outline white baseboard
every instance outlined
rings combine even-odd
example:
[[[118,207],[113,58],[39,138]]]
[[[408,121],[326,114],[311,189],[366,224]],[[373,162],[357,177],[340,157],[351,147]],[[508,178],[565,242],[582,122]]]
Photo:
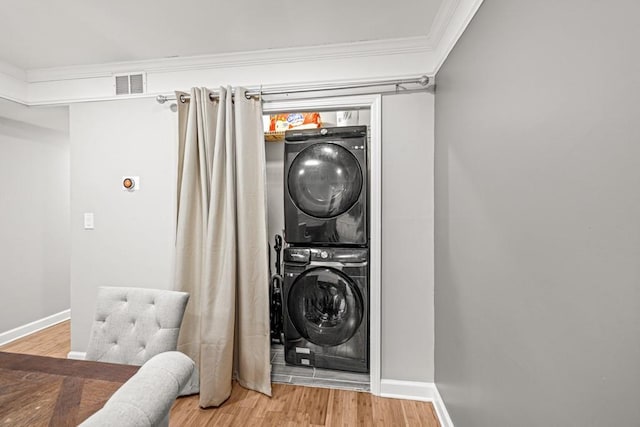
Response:
[[[86,352],[71,351],[67,354],[67,358],[70,359],[81,360],[85,360],[86,358]]]
[[[447,411],[444,403],[434,383],[382,379],[380,385],[380,396],[384,397],[432,402],[441,425],[441,427],[455,427]]]
[[[436,398],[433,402],[434,406],[442,427],[454,427],[454,425],[447,410],[443,400],[438,390],[434,384],[435,390]]]
[[[63,311],[18,327],[2,333],[0,333],[0,345],[4,345],[38,331],[54,325],[64,321],[70,319],[70,309],[68,309]]]

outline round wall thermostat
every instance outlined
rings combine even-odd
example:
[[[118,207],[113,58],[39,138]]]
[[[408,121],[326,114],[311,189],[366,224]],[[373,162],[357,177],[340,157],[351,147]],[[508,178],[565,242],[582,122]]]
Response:
[[[135,176],[123,176],[121,181],[122,189],[125,191],[136,191],[140,189],[139,177]]]

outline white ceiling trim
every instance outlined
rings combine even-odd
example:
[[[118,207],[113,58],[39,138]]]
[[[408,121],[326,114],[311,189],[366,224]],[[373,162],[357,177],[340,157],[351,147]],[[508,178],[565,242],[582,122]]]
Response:
[[[436,60],[433,70],[433,74],[436,74],[463,33],[482,4],[484,0],[451,0],[450,3],[453,2],[457,3],[448,20],[446,27],[442,33],[440,39],[435,47],[433,55]]]
[[[457,12],[461,11],[460,4],[463,0],[443,0],[427,36],[315,46],[264,50],[186,57],[166,58],[154,60],[133,61],[103,64],[27,70],[26,74],[28,83],[102,77],[133,70],[144,70],[149,73],[158,72],[174,72],[267,64],[304,62],[310,60],[351,58],[355,57],[396,55],[420,53],[426,56],[435,51],[449,28]]]
[[[27,90],[26,73],[22,70],[9,64],[0,61],[0,97],[9,100],[23,104],[26,104]]]
[[[375,79],[396,78],[400,75],[435,75],[480,6],[483,0],[444,0],[435,17],[428,36],[296,48],[276,49],[201,56],[170,58],[154,60],[29,70],[24,71],[10,65],[0,65],[0,97],[29,105],[48,105],[124,98],[113,94],[113,74],[146,71],[148,92],[145,96],[172,91],[177,88],[186,88],[196,85],[216,85],[222,82],[256,84],[307,84],[320,81],[337,81],[341,79]]]
[[[435,16],[429,33],[427,37],[428,45],[434,50],[438,46],[450,23],[455,12],[458,7],[461,0],[444,0],[440,5],[440,7]]]
[[[186,57],[166,58],[157,60],[135,61],[94,65],[29,70],[26,74],[28,83],[103,77],[122,72],[128,72],[132,70],[143,70],[148,73],[161,72],[175,72],[195,70],[264,65],[282,63],[290,63],[305,62],[311,60],[327,60],[360,57],[369,57],[418,53],[427,54],[434,49],[427,43],[427,37],[413,37],[408,38],[306,47],[287,48]]]
[[[26,75],[25,71],[13,65],[6,62],[0,61],[0,73],[19,80],[26,80]]]

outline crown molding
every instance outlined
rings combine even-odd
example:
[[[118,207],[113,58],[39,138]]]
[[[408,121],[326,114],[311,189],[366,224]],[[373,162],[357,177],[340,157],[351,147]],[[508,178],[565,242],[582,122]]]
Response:
[[[435,76],[440,68],[482,4],[484,0],[446,0],[453,8],[450,12],[450,16],[438,41],[434,48],[433,56],[435,60],[434,66],[432,71]]]
[[[9,64],[0,62],[0,98],[1,98],[22,104],[27,104],[27,88],[26,75],[24,71]]]
[[[428,35],[427,36],[427,44],[434,50],[436,50],[450,24],[455,12],[457,9],[461,0],[443,0],[435,16]]]
[[[146,72],[148,93],[142,97],[197,85],[214,85],[222,82],[237,84],[245,82],[281,85],[287,81],[297,86],[320,80],[333,81],[343,78],[350,80],[370,80],[375,77],[393,77],[404,74],[408,75],[425,74],[431,77],[435,75],[484,0],[443,0],[427,36],[303,47],[227,53],[211,55],[166,58],[151,60],[26,70],[0,62],[0,97],[27,105],[53,105],[105,100],[126,99],[113,93],[113,74],[133,72]]]
[[[6,62],[0,61],[0,73],[1,73],[14,79],[24,81],[26,80],[26,72],[22,69]]]
[[[346,58],[414,54],[427,54],[433,50],[429,44],[426,36],[417,37],[315,46],[261,50],[186,57],[165,58],[156,60],[134,61],[102,64],[27,70],[26,79],[28,83],[108,77],[116,73],[122,73],[134,70],[142,70],[148,73],[161,73],[211,69],[257,66],[286,63],[294,63],[323,60],[337,60]]]

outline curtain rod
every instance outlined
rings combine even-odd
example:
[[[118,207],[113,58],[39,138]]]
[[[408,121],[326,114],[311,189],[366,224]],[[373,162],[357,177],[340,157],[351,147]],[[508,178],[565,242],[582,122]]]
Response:
[[[286,89],[275,88],[271,90],[247,90],[244,95],[248,99],[253,97],[260,96],[279,95],[323,91],[355,89],[371,87],[388,86],[396,86],[396,89],[407,84],[418,84],[424,88],[430,83],[430,78],[425,75],[411,79],[379,80],[375,81],[346,83],[335,85],[330,84],[304,87],[294,87]],[[155,98],[158,103],[163,104],[168,101],[178,100],[174,97],[170,97],[165,95],[159,95]],[[190,95],[179,95],[180,102],[185,103],[190,99]],[[217,99],[219,95],[216,93],[211,93],[209,97],[213,100]]]

